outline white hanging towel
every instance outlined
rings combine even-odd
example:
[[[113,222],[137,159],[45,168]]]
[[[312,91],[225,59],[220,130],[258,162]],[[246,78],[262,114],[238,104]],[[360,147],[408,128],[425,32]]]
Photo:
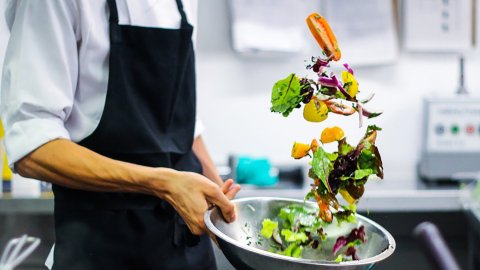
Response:
[[[295,53],[301,51],[305,45],[305,19],[308,14],[308,1],[302,0],[231,0],[231,21],[233,45],[235,51],[246,54],[265,53]]]

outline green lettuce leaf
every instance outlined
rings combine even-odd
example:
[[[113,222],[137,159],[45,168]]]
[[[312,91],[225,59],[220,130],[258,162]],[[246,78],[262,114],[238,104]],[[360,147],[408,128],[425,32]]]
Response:
[[[339,155],[345,156],[346,155],[353,150],[355,148],[346,142],[346,137],[345,137],[339,141],[338,144],[338,151]]]
[[[326,157],[331,161],[333,162],[337,159],[338,155],[337,153],[331,153],[325,152]]]
[[[279,252],[279,254],[291,257],[300,258],[302,254],[303,250],[303,247],[295,243],[291,243],[283,252]]]
[[[272,89],[271,100],[271,111],[274,112],[281,113],[285,118],[299,105],[303,98],[301,94],[301,87],[300,80],[292,73],[284,79],[277,81],[274,85]]]
[[[373,169],[369,168],[367,169],[357,169],[354,173],[354,178],[355,180],[359,180],[369,176],[369,175],[373,174]]]
[[[366,133],[368,134],[373,131],[376,130],[376,131],[380,131],[383,129],[375,125],[369,125],[367,128],[367,129]]]
[[[352,223],[356,223],[356,216],[355,212],[349,210],[345,210],[343,211],[339,211],[333,214],[337,221],[337,224],[340,226],[343,222]]]
[[[273,221],[267,218],[268,219],[264,219],[262,223],[261,235],[266,238],[268,239],[269,238],[272,236],[275,229],[278,228],[278,223],[277,221]]]
[[[322,182],[326,189],[330,192],[332,192],[328,184],[328,177],[332,167],[331,162],[327,154],[323,149],[322,147],[318,147],[317,150],[314,155],[312,161],[312,168],[315,174]]]
[[[373,174],[374,173],[377,173],[377,162],[376,157],[374,153],[372,145],[369,145],[369,148],[365,147],[362,151],[359,157],[358,162],[358,167],[362,170],[371,170]]]
[[[311,190],[305,195],[304,200],[305,201],[309,201],[307,200],[315,199],[315,194],[313,190]]]
[[[288,229],[282,229],[281,231],[281,235],[285,237],[285,241],[290,242],[298,242],[302,243],[308,240],[308,239],[307,235],[303,232],[299,232],[295,233]]]
[[[362,240],[360,239],[356,239],[353,241],[348,243],[347,246],[348,247],[352,247],[359,246],[364,244]]]
[[[288,227],[293,229],[294,226],[298,223],[303,226],[312,226],[316,221],[317,213],[315,209],[310,208],[291,205],[292,206],[285,207],[280,210],[278,217],[284,221],[284,227]]]

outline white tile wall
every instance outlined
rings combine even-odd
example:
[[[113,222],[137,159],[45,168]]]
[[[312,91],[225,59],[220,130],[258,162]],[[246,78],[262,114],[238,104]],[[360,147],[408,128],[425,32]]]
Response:
[[[268,157],[278,163],[292,163],[305,164],[307,161],[295,161],[290,158],[291,144],[296,140],[308,142],[314,137],[318,137],[322,129],[328,125],[340,125],[346,132],[352,143],[356,143],[364,131],[357,128],[358,121],[356,117],[331,117],[323,123],[313,124],[303,121],[302,112],[298,111],[286,119],[269,111],[270,90],[275,81],[284,77],[291,72],[305,73],[303,61],[313,55],[319,55],[320,52],[312,37],[311,47],[298,55],[273,58],[263,58],[243,57],[232,51],[230,43],[227,1],[219,0],[211,0],[200,3],[197,61],[198,99],[198,112],[205,123],[207,128],[204,135],[215,161],[224,163],[228,154],[237,153]],[[434,94],[451,94],[456,90],[458,79],[458,69],[457,56],[450,54],[402,54],[395,65],[363,68],[355,69],[362,90],[374,90],[376,96],[372,102],[373,108],[383,108],[385,113],[377,119],[367,122],[377,124],[384,128],[378,138],[378,144],[383,156],[386,179],[390,181],[401,181],[407,187],[415,185],[416,173],[416,164],[419,158],[419,149],[421,137],[422,97]],[[480,56],[479,49],[467,53],[466,68],[466,83],[469,90],[476,96],[480,96]],[[313,4],[312,11],[318,11]]]

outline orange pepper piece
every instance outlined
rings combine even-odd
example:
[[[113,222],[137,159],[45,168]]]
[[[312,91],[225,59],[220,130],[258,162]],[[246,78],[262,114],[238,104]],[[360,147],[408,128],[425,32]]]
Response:
[[[325,53],[327,57],[331,58],[335,61],[340,60],[341,56],[341,52],[338,46],[336,38],[328,23],[325,18],[316,13],[312,13],[307,17],[306,21],[309,28],[312,34],[322,49]]]
[[[312,139],[310,146],[311,149],[313,153],[315,153],[319,145],[318,141],[314,138],[315,139]]]
[[[333,221],[333,215],[331,210],[329,204],[325,201],[317,194],[315,194],[315,197],[317,201],[317,203],[319,207],[319,215],[321,219],[325,222],[330,223]]]
[[[311,147],[307,144],[296,142],[295,142],[292,148],[291,156],[296,159],[299,159],[305,157],[309,152]]]
[[[336,126],[332,127],[328,127],[323,130],[321,134],[321,138],[320,139],[323,144],[329,143],[334,141],[338,141],[342,139],[344,136],[344,132],[340,127]]]

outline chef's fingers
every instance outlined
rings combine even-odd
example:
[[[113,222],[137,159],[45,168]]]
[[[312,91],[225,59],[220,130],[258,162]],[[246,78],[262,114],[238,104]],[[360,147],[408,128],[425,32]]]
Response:
[[[200,210],[199,212],[180,212],[179,209],[175,208],[180,214],[185,222],[187,226],[190,230],[192,234],[196,235],[200,235],[207,231],[204,221],[204,219],[203,215],[204,211]],[[200,209],[207,209],[207,205],[206,201],[202,201],[204,202],[197,202],[196,204],[198,208],[197,211]]]
[[[225,195],[228,192],[234,183],[233,179],[230,179],[226,180],[223,184],[221,188],[222,188],[222,191]]]
[[[239,192],[240,188],[241,187],[237,184],[235,184],[233,179],[229,179],[225,181],[221,188],[222,188],[222,192],[231,200],[235,198],[236,194]]]
[[[226,197],[230,199],[231,200],[235,198],[236,194],[240,191],[241,187],[241,186],[237,184],[233,184],[230,188],[226,194],[225,192]]]
[[[231,203],[227,197],[223,193],[219,188],[215,188],[210,191],[207,195],[208,197],[208,201],[214,204],[219,207],[221,211],[223,216],[227,222],[231,222],[235,220],[236,217],[234,204]]]

